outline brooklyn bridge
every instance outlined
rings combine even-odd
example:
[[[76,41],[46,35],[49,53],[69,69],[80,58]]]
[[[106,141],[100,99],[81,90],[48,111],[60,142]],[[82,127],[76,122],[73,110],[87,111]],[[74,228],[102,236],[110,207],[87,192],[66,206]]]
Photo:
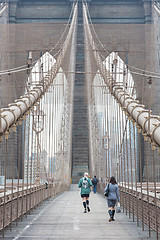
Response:
[[[159,239],[160,229],[160,78],[160,1],[142,0],[0,0],[0,234],[2,239],[86,239],[144,239]],[[116,222],[108,222],[108,213],[106,200],[104,196],[104,189],[111,176],[115,176],[119,188],[121,213],[116,213]],[[90,211],[85,215],[77,183],[87,171],[91,179],[96,175],[98,179],[97,193],[90,192]]]

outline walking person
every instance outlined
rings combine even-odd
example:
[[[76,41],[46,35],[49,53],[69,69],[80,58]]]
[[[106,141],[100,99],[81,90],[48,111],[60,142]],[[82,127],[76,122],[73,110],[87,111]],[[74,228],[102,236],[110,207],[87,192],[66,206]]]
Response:
[[[97,191],[97,187],[98,179],[96,178],[96,174],[92,180],[93,188],[93,192],[96,193]]]
[[[83,203],[84,209],[84,213],[87,213],[87,209],[88,211],[89,212],[90,212],[89,203],[89,195],[91,191],[90,187],[92,186],[92,183],[87,172],[85,172],[84,175],[84,177],[79,180],[78,187],[81,188],[81,196]]]
[[[108,211],[110,218],[109,217],[109,222],[114,221],[115,221],[114,217],[115,211],[115,207],[117,199],[119,203],[120,202],[119,191],[117,183],[115,177],[112,176],[110,179],[110,183],[108,183],[105,189],[105,193],[107,190],[108,194],[107,198],[108,206]]]

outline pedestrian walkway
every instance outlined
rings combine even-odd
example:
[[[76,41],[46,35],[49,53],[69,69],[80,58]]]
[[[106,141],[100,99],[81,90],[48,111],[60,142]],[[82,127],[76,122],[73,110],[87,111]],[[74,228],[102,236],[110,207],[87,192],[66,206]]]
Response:
[[[60,240],[64,239],[69,240],[76,239],[95,239],[100,240],[104,239],[111,240],[130,240],[128,239],[137,240],[156,239],[154,233],[152,234],[152,238],[149,239],[147,229],[143,232],[140,227],[137,227],[135,222],[130,219],[123,213],[116,214],[115,219],[117,220],[114,222],[109,222],[108,220],[109,218],[107,210],[106,201],[104,197],[99,194],[95,194],[91,193],[90,200],[90,204],[91,212],[87,213],[83,213],[82,201],[78,190],[77,185],[72,185],[70,191],[62,193],[62,194],[43,203],[36,209],[32,211],[31,215],[27,215],[27,219],[24,215],[23,222],[19,221],[18,227],[16,227],[14,222],[12,231],[6,228],[5,235],[5,239],[15,239],[13,240],[22,239],[39,239],[37,240],[46,239],[56,239]]]

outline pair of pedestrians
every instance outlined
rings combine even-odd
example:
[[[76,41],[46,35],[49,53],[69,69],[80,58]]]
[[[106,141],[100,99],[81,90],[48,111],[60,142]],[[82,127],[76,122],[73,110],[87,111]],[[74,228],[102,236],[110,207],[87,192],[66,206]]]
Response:
[[[117,199],[118,199],[118,202],[120,202],[119,191],[117,183],[114,177],[112,176],[109,183],[107,185],[105,189],[105,193],[107,190],[108,194],[107,196],[108,208],[108,212],[110,216],[109,221],[109,222],[114,221],[115,221],[114,217],[115,213],[115,207]],[[89,195],[91,191],[90,187],[92,186],[92,182],[89,177],[88,173],[84,173],[84,177],[80,179],[78,186],[80,189],[81,187],[81,195],[83,203],[84,209],[84,213],[90,212],[89,201]]]

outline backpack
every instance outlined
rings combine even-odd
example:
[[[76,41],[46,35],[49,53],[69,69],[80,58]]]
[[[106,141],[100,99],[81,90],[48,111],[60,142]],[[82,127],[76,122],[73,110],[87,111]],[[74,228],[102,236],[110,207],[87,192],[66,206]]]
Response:
[[[94,177],[92,181],[93,185],[96,185],[98,182],[99,181],[95,178]]]
[[[87,189],[89,186],[88,179],[87,178],[83,178],[82,185],[83,188]]]

